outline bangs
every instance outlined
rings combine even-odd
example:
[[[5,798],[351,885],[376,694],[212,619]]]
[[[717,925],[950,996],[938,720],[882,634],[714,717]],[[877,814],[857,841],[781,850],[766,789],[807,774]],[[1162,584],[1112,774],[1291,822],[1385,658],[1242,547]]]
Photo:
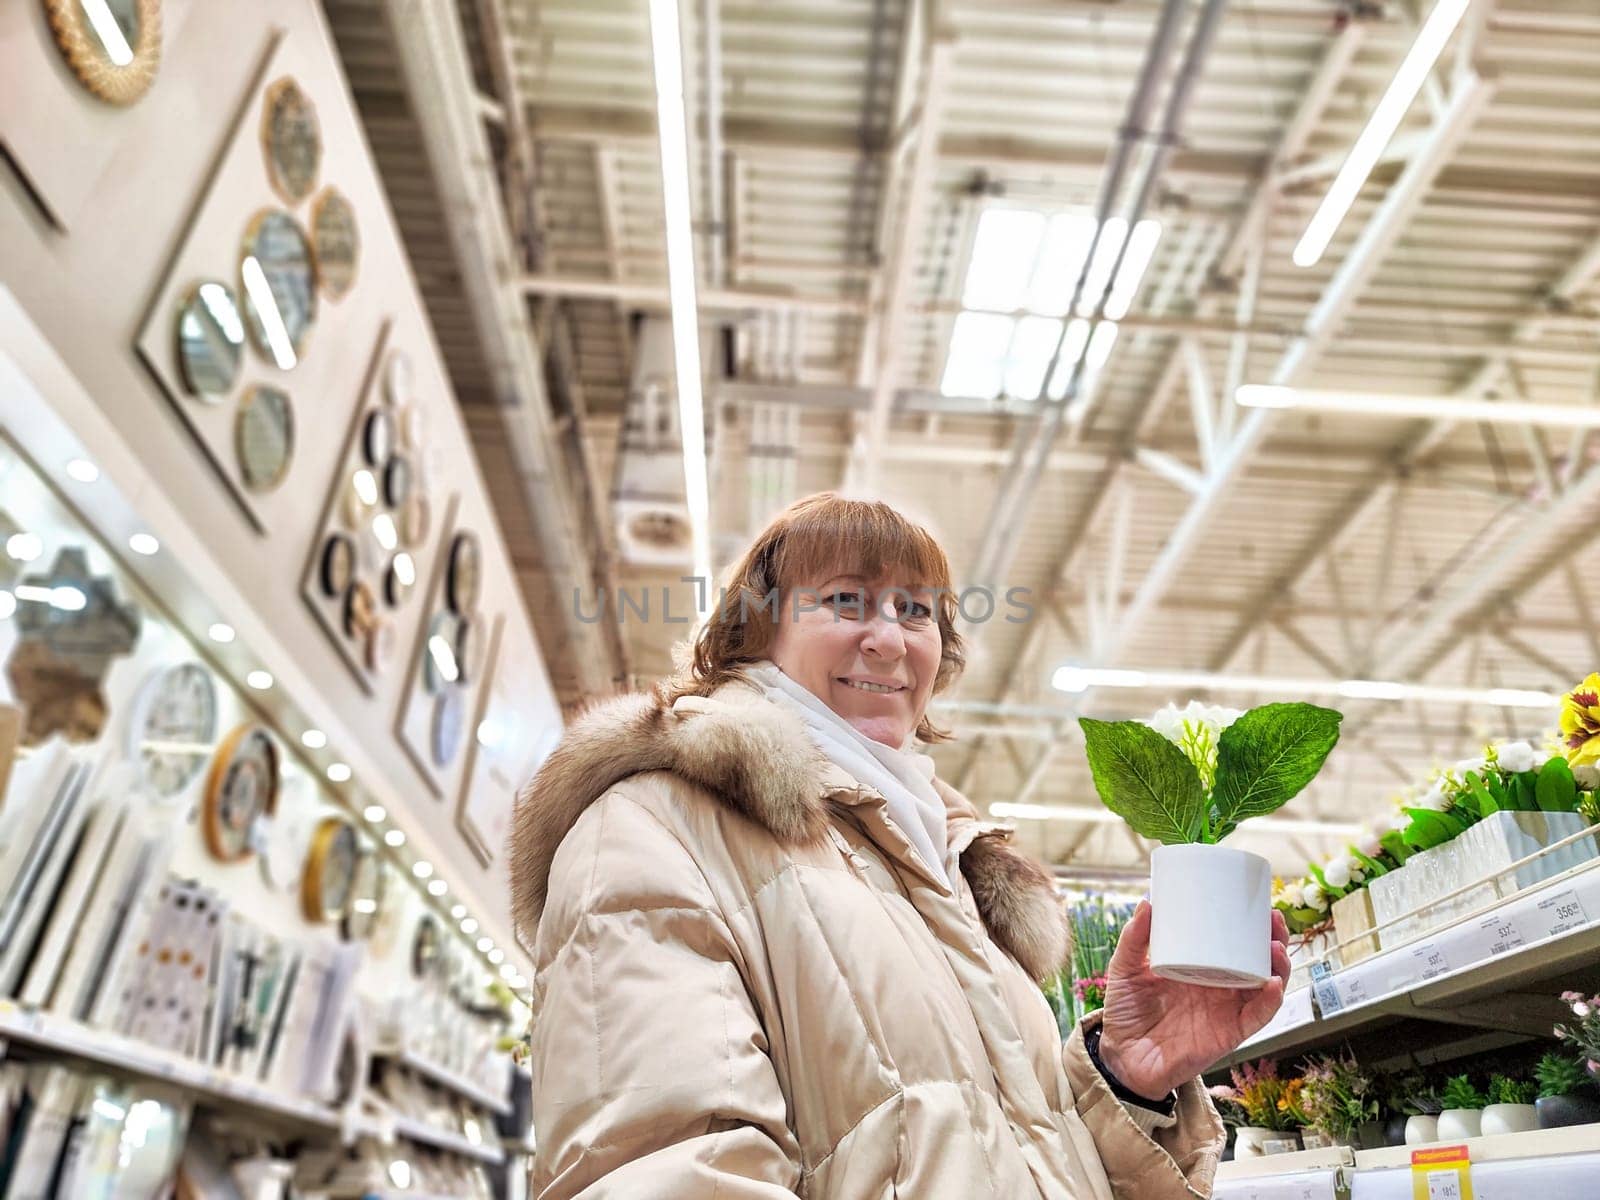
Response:
[[[870,581],[887,578],[896,586],[909,588],[950,589],[950,567],[943,551],[928,533],[884,504],[843,498],[826,492],[794,505],[786,516],[786,528],[773,546],[772,577],[783,592],[839,575],[854,575]]]

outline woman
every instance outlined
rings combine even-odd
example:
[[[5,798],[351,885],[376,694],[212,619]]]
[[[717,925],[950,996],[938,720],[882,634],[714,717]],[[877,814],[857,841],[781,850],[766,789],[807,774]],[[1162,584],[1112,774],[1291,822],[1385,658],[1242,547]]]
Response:
[[[986,822],[908,746],[942,738],[925,715],[930,698],[956,678],[963,661],[945,555],[929,535],[885,505],[822,494],[800,501],[774,519],[735,567],[728,596],[698,636],[688,668],[651,694],[607,700],[579,719],[519,800],[513,836],[516,917],[536,956],[533,1045],[536,1194],[544,1198],[749,1197],[1151,1200],[1209,1195],[1223,1130],[1195,1075],[1267,1022],[1280,1003],[1289,968],[1285,945],[1273,945],[1274,979],[1256,993],[1209,990],[1162,981],[1148,971],[1149,905],[1140,906],[1110,964],[1106,1011],[1086,1019],[1064,1045],[1036,981],[1056,971],[1068,951],[1064,916],[1047,871],[1009,845],[1006,827]]]

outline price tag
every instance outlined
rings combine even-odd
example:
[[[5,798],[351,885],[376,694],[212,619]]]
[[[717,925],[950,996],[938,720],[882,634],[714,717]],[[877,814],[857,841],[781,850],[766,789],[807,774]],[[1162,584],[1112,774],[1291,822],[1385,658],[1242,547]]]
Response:
[[[1413,1200],[1473,1200],[1468,1148],[1464,1145],[1423,1148],[1413,1151],[1411,1156],[1413,1189]]]
[[[1581,902],[1574,889],[1568,888],[1557,894],[1541,899],[1537,905],[1542,920],[1546,922],[1549,935],[1557,935],[1587,924],[1588,920]]]
[[[1357,975],[1342,983],[1341,997],[1345,1005],[1352,1007],[1366,1002],[1370,999],[1365,980]]]
[[[1338,988],[1332,979],[1332,969],[1326,961],[1320,961],[1312,964],[1310,971],[1313,992],[1318,1005],[1324,1017],[1340,1011],[1343,1007]]]
[[[1442,951],[1434,942],[1425,942],[1413,948],[1411,952],[1412,958],[1418,967],[1421,979],[1427,980],[1447,972],[1450,968]]]
[[[1479,924],[1479,929],[1487,944],[1489,956],[1493,957],[1523,945],[1524,939],[1514,918],[1508,915],[1495,913],[1483,918]]]

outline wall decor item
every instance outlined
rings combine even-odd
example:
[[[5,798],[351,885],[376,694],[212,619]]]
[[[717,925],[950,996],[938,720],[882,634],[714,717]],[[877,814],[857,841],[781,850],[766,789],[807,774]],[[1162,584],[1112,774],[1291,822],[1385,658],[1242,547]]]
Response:
[[[430,621],[423,664],[423,678],[426,691],[431,695],[437,696],[460,678],[459,665],[455,657],[460,638],[461,620],[449,612],[437,612]]]
[[[359,855],[359,838],[354,826],[342,818],[329,816],[322,819],[314,830],[304,865],[301,889],[301,909],[306,919],[315,923],[341,920],[349,907]]]
[[[383,493],[386,504],[392,509],[402,510],[411,493],[413,477],[409,460],[397,453],[390,456],[383,472]]]
[[[128,757],[138,764],[143,784],[158,798],[171,798],[183,792],[197,777],[209,758],[217,736],[218,710],[216,686],[211,672],[199,662],[187,662],[155,671],[143,684],[134,701],[126,746]]]
[[[385,469],[394,450],[394,424],[391,412],[383,408],[373,408],[368,412],[363,425],[362,445],[364,458],[368,466],[380,470]]]
[[[316,318],[316,279],[311,247],[299,222],[288,212],[268,208],[256,214],[247,227],[241,251],[239,271],[250,333],[258,351],[284,371],[295,367],[303,351],[308,332]]]
[[[441,932],[437,919],[430,914],[425,914],[420,918],[413,936],[411,966],[413,976],[419,979],[428,978],[438,966],[441,950]]]
[[[110,576],[93,576],[83,547],[61,547],[47,572],[24,575],[13,588],[17,637],[5,666],[13,694],[26,713],[20,744],[32,748],[57,733],[71,743],[97,740],[109,713],[103,685],[113,659],[132,653],[140,635],[141,615],[136,604],[118,602],[116,586]]]
[[[162,38],[162,0],[44,0],[52,32],[65,59],[84,87],[102,100],[115,105],[130,105],[139,99],[152,85],[159,67]]]
[[[202,812],[203,831],[208,849],[216,859],[227,862],[240,861],[251,853],[251,831],[257,819],[274,811],[280,782],[279,756],[276,744],[266,730],[247,721],[237,726],[226,736],[213,759],[207,781]]]
[[[287,394],[279,389],[265,385],[255,385],[240,402],[236,418],[235,450],[241,477],[245,486],[254,492],[267,491],[277,487],[284,479],[292,458],[294,446],[294,421],[292,404]]]
[[[341,920],[341,933],[346,941],[362,941],[367,939],[375,928],[383,903],[388,874],[374,846],[365,843],[359,847],[350,885],[350,902]]]
[[[313,783],[302,772],[283,776],[271,814],[256,822],[251,837],[263,883],[274,892],[286,893],[300,887],[303,868],[317,823],[318,801]]]
[[[446,688],[438,697],[435,704],[430,745],[433,760],[436,766],[446,767],[454,761],[461,747],[466,707],[462,692],[455,688]]]
[[[392,608],[401,607],[415,583],[415,568],[414,561],[409,553],[402,551],[394,556],[384,576],[384,593],[386,603]]]
[[[489,633],[479,686],[480,703],[468,723],[467,758],[455,814],[456,826],[469,848],[484,866],[491,866],[507,843],[513,798],[524,780],[532,777],[543,758],[553,749],[562,732],[559,710],[553,706],[543,722],[527,713],[527,680],[538,674],[539,652],[529,633],[506,619],[497,617]]]
[[[324,540],[319,569],[319,583],[323,595],[330,598],[342,596],[350,585],[354,572],[356,550],[353,541],[345,534],[334,532]]]
[[[449,554],[446,593],[450,609],[459,616],[470,616],[477,606],[481,584],[481,557],[478,539],[470,531],[457,534],[452,541]]]
[[[313,205],[311,225],[318,279],[327,298],[337,301],[347,294],[357,275],[360,251],[360,240],[354,210],[349,201],[336,189],[330,186],[322,191]]]
[[[482,645],[481,621],[476,616],[462,619],[456,628],[455,659],[459,682],[471,685],[478,680]]]
[[[388,396],[406,385],[402,377],[410,367],[396,368],[395,363],[410,361],[388,352],[389,329],[386,325],[369,360],[359,403],[350,417],[342,458],[336,463],[321,528],[302,585],[302,594],[353,674],[369,694],[376,690],[376,681],[390,663],[422,566],[420,548],[400,549],[404,512],[420,498],[427,503],[412,461],[395,454],[395,422]]]
[[[244,348],[244,324],[233,291],[228,285],[214,280],[207,280],[193,286],[185,296],[179,309],[176,327],[178,361],[185,385],[192,394],[209,403],[219,403],[232,389],[237,377]]]
[[[322,156],[322,141],[314,105],[294,79],[286,77],[277,80],[268,87],[263,109],[261,134],[269,181],[286,203],[293,205],[308,197],[315,184]]]

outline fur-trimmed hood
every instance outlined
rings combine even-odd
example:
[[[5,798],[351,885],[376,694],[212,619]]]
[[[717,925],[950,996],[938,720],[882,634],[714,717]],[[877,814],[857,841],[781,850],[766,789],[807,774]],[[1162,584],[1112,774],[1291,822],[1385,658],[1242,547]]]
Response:
[[[812,844],[826,837],[832,801],[864,790],[817,749],[801,721],[744,684],[732,683],[708,698],[686,697],[669,707],[654,693],[636,693],[597,702],[575,720],[562,741],[517,799],[511,834],[512,916],[526,938],[532,940],[545,906],[548,878],[556,850],[587,807],[619,782],[641,772],[665,770],[708,791],[791,847]],[[937,779],[933,780],[947,806],[950,845],[960,849],[960,865],[990,935],[1037,980],[1054,973],[1068,954],[1068,936],[1064,913],[1047,869],[1009,844],[1006,827],[980,822],[971,803]]]

